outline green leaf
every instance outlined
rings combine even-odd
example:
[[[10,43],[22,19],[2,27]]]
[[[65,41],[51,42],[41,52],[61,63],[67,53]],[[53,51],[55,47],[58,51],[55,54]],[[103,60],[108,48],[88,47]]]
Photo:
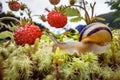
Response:
[[[11,22],[10,21],[10,25],[9,23],[8,26],[11,31],[15,31],[18,27],[18,26]]]
[[[120,17],[119,17],[117,18],[112,22],[120,22]]]
[[[72,16],[81,16],[81,15],[78,9],[76,8],[67,7],[65,10],[65,14],[69,17]]]
[[[69,20],[72,22],[77,22],[81,20],[82,19],[83,19],[81,15],[79,10],[77,9],[79,8],[75,8],[68,6],[64,5],[66,6],[61,5],[61,6],[53,8],[58,12],[61,12],[62,13],[68,17],[73,17]]]
[[[118,9],[119,7],[119,2],[116,2],[111,5],[111,9]]]
[[[70,21],[73,22],[77,22],[82,20],[80,19],[84,19],[82,17],[78,16],[77,17],[71,18]]]
[[[13,37],[13,33],[9,31],[4,31],[0,33],[0,39],[4,39],[8,37],[12,38],[11,39],[15,38]]]
[[[96,19],[101,21],[105,21],[105,18],[100,17],[96,17]]]
[[[65,10],[65,13],[63,13],[69,17],[74,17],[69,20],[72,22],[77,22],[81,20],[82,18],[80,13],[78,9],[76,8],[67,7]]]

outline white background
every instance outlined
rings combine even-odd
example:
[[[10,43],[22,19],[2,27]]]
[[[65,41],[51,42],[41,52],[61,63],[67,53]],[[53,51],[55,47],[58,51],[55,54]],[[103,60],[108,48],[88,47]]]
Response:
[[[53,7],[54,6],[49,3],[49,0],[19,0],[19,2],[23,2],[24,3],[29,7],[32,12],[32,15],[37,15],[46,14],[49,13],[45,11],[45,8],[52,9]],[[105,1],[107,0],[87,0],[88,2],[93,3],[95,2],[93,1],[96,1],[95,10],[95,15],[97,15],[107,13],[111,11],[107,4],[105,4]],[[5,12],[10,11],[6,2],[10,0],[0,0],[3,4],[3,11]],[[34,16],[33,19],[35,21],[44,25],[49,28],[50,27],[48,23],[46,23],[48,22],[44,23],[40,20],[38,16]],[[62,5],[60,4],[64,5],[68,5],[69,0],[61,0],[61,2],[56,6]],[[68,24],[72,26],[70,27],[74,26],[73,27],[77,25],[77,22],[76,24],[74,23],[70,23]],[[19,14],[21,13],[19,12],[12,12],[16,15],[19,16],[21,16]],[[83,24],[85,23],[81,21],[80,23]],[[50,29],[54,30],[56,29],[52,28]],[[90,8],[87,9],[90,10]]]

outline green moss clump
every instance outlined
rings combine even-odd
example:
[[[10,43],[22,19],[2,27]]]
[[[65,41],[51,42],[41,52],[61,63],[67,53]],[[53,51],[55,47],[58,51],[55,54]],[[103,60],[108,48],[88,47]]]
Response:
[[[29,45],[27,44],[23,46],[20,46],[16,45],[14,41],[10,41],[0,44],[0,60],[3,64],[3,70],[4,80],[119,80],[120,78],[120,34],[120,30],[114,30],[112,31],[113,35],[113,40],[111,43],[111,48],[107,53],[98,55],[95,54],[90,52],[86,54],[79,56],[81,57],[76,56],[72,55],[74,56],[69,55],[65,52],[62,51],[58,48],[54,54],[52,51],[52,47],[54,43],[49,39],[49,37],[43,34],[41,38],[42,39],[36,39],[34,45]],[[69,38],[65,36],[64,38],[68,39],[70,39]]]

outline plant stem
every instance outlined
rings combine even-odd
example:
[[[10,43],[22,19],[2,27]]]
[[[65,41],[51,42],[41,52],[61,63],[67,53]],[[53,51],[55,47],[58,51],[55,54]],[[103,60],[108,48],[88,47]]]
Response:
[[[91,20],[88,12],[85,5],[85,0],[83,0],[83,6],[85,13],[85,19],[87,24],[89,24]]]
[[[83,1],[83,6],[75,5],[71,5],[74,6],[78,7],[84,10],[85,14],[85,18],[86,24],[90,24],[91,20],[88,12],[85,5],[86,5],[84,0]]]
[[[112,60],[114,65],[116,65],[116,58],[115,51],[116,53],[115,48],[113,44],[111,48],[112,52]]]
[[[90,6],[92,10],[91,18],[93,18],[94,12],[94,8],[96,4],[96,2],[94,2],[93,6],[91,3]]]
[[[59,80],[59,76],[60,72],[59,71],[59,66],[57,62],[55,65],[56,70],[55,79],[55,80]]]
[[[12,20],[16,21],[16,23],[20,24],[20,21],[17,19],[13,17],[2,17],[1,19],[0,17],[0,22],[4,21],[5,20]]]
[[[48,12],[49,12],[51,11],[47,8],[44,9]]]

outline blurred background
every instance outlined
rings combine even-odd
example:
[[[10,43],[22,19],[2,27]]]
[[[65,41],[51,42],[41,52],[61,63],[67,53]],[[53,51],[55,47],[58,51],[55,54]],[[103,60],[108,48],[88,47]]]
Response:
[[[110,27],[112,26],[113,28],[114,26],[118,28],[120,27],[118,26],[120,23],[118,22],[120,22],[118,19],[117,24],[112,23],[115,21],[113,21],[116,17],[113,16],[113,12],[115,12],[120,10],[118,9],[120,6],[118,4],[118,6],[117,10],[116,7],[117,6],[114,6],[112,3],[116,3],[117,2],[119,4],[120,2],[119,0],[87,0],[88,3],[92,3],[96,2],[95,9],[95,15],[98,16],[103,17],[107,20],[105,21],[108,22]],[[25,3],[30,9],[32,13],[30,14],[33,15],[33,22],[34,21],[41,24],[47,28],[49,28],[54,31],[58,31],[56,32],[60,31],[60,32],[64,29],[60,29],[58,30],[54,28],[51,28],[47,22],[42,22],[38,16],[34,16],[34,15],[38,15],[45,14],[45,15],[49,12],[45,11],[45,8],[48,8],[50,11],[54,6],[50,4],[49,0],[43,0],[45,1],[41,0],[19,0],[19,2]],[[0,1],[2,4],[2,12],[6,13],[11,10],[8,8],[8,4],[6,2],[10,0],[0,0]],[[83,24],[84,26],[85,22],[83,21],[78,22],[80,23],[71,23],[71,22],[66,25],[68,27],[66,28],[77,26],[79,24]],[[61,0],[59,4],[56,6],[63,5],[69,5],[69,0]],[[26,14],[23,14],[23,16],[20,15],[20,11],[14,12],[15,11],[11,12],[16,15],[14,16],[20,17],[18,16],[25,17],[26,17]],[[90,9],[88,6],[87,8],[88,12]],[[76,0],[79,2],[82,0]],[[113,7],[112,9],[112,4],[113,6],[114,7],[115,7],[114,9]],[[82,11],[81,14],[82,16],[84,13],[84,11],[82,15]],[[120,16],[118,14],[116,15]],[[116,12],[118,13],[120,12]]]
[[[45,8],[52,9],[54,6],[49,3],[49,0],[43,0],[45,1],[41,0],[33,0],[35,1],[31,0],[33,1],[29,0],[19,0],[19,2],[25,3],[30,9],[32,11],[32,15],[38,15],[47,13],[45,10]],[[86,0],[90,3],[96,2],[95,10],[95,14],[98,15],[110,12],[111,11],[109,6],[106,4],[105,3],[106,0]],[[10,10],[8,7],[8,6],[6,2],[10,0],[0,0],[2,2],[3,6],[3,12],[11,11]],[[61,0],[59,4],[56,6],[63,5],[69,5],[69,0]],[[13,12],[15,15],[19,16],[19,12]],[[38,22],[41,20],[38,20],[35,16],[33,19]]]

